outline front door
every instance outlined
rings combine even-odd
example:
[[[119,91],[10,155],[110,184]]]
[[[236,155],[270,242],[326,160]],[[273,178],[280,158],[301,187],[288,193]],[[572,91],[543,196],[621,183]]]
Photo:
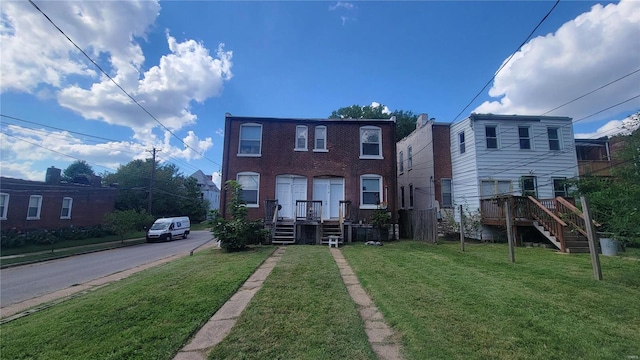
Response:
[[[290,175],[280,175],[276,177],[276,197],[281,208],[278,214],[279,217],[290,219],[294,218],[295,208],[297,200],[307,200],[307,181],[305,177]]]
[[[323,217],[325,219],[337,219],[339,216],[339,211],[340,201],[344,200],[344,178],[339,178],[315,178],[313,188],[313,200],[317,200],[322,201]]]

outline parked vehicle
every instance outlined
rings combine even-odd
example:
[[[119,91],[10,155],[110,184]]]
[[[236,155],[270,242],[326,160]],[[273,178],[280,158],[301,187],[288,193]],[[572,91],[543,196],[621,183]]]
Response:
[[[146,242],[161,241],[170,241],[179,237],[186,239],[190,232],[190,219],[187,217],[174,217],[170,218],[158,218],[146,233]]]

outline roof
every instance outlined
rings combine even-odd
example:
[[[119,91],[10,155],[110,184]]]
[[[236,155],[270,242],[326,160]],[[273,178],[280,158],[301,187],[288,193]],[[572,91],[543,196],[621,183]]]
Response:
[[[207,176],[200,170],[198,170],[189,177],[191,177],[195,179],[199,185],[202,185],[207,188],[207,190],[215,191],[219,191],[219,190],[216,184]]]
[[[521,121],[532,121],[551,120],[572,121],[572,118],[568,117],[560,116],[548,116],[526,115],[510,115],[488,114],[482,114],[472,113],[468,118],[473,121],[482,120],[498,120]]]
[[[234,116],[227,113],[224,118],[235,120],[250,121],[292,122],[325,122],[348,123],[354,123],[366,121],[367,122],[395,122],[396,120],[395,116],[392,116],[388,119],[342,119],[320,118],[285,118],[263,117],[256,117]]]

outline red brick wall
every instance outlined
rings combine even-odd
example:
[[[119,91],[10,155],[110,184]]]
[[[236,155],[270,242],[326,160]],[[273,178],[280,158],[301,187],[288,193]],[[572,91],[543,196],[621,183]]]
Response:
[[[396,209],[396,189],[395,123],[387,120],[300,120],[227,117],[226,121],[223,163],[223,182],[230,179],[235,180],[238,172],[251,171],[260,173],[259,208],[249,208],[250,219],[260,219],[264,217],[264,200],[275,199],[276,176],[286,174],[298,175],[307,177],[307,192],[309,199],[313,191],[313,178],[321,176],[345,177],[345,200],[350,200],[357,219],[367,219],[372,211],[359,210],[360,184],[360,176],[366,174],[377,174],[383,176],[383,187],[386,191],[389,210],[394,214]],[[262,125],[262,157],[237,157],[240,125],[245,123],[257,123]],[[382,149],[383,159],[360,159],[360,127],[369,125],[380,127],[382,134]],[[323,125],[327,127],[327,152],[314,152],[314,127]],[[297,125],[308,125],[308,151],[294,151],[296,129]],[[221,208],[223,215],[226,207],[226,191],[221,191]]]
[[[0,222],[3,230],[14,228],[18,230],[35,229],[56,229],[68,227],[86,227],[104,224],[104,216],[114,210],[117,190],[109,188],[104,188],[67,184],[52,185],[39,182],[3,178],[0,192],[9,194],[9,199],[7,219]],[[42,195],[40,219],[36,220],[27,220],[29,201],[31,195]],[[60,219],[63,197],[72,197],[71,219]]]
[[[440,180],[443,178],[452,178],[452,168],[450,152],[450,129],[448,124],[434,124],[433,127],[434,165],[435,191],[435,198],[442,206],[442,189]]]

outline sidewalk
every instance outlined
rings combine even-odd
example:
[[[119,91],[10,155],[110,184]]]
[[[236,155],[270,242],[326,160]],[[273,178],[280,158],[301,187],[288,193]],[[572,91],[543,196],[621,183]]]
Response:
[[[265,280],[284,254],[287,247],[280,247],[267,259],[241,287],[238,292],[231,297],[195,335],[191,341],[172,360],[202,360],[206,359],[210,351],[227,336],[238,319],[253,297],[261,288]],[[380,360],[401,360],[402,358],[399,340],[385,321],[382,315],[360,284],[357,278],[338,248],[330,248],[331,253],[339,268],[342,278],[353,301],[358,305],[358,309],[365,326],[365,331],[374,352]]]

